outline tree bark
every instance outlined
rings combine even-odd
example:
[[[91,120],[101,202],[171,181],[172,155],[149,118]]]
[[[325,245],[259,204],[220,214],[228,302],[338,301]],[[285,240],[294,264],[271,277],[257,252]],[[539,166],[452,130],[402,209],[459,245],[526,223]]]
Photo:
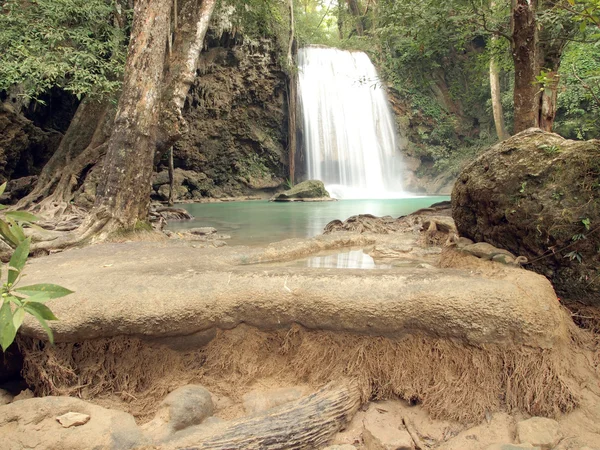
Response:
[[[293,52],[295,35],[294,24],[294,15],[293,11],[294,7],[293,0],[289,0],[290,20],[290,32],[287,59],[288,69],[288,151],[289,179],[291,184],[295,184],[295,160],[297,143],[296,136],[296,116],[297,94],[297,75]]]
[[[150,183],[157,140],[157,126],[159,122],[161,99],[161,88],[163,80],[166,46],[168,35],[171,5],[172,0],[149,0],[135,2],[134,17],[123,85],[114,124],[102,170],[101,180],[98,190],[95,209],[106,212],[109,217],[118,223],[117,228],[133,229],[138,221],[147,217],[150,194]]]
[[[493,55],[490,59],[490,78],[491,96],[493,115],[497,136],[499,140],[506,140],[509,136],[506,130],[503,113],[501,98],[500,82],[498,66]]]
[[[517,133],[531,127],[539,127],[539,88],[535,83],[536,77],[539,73],[538,59],[536,55],[536,51],[538,38],[537,31],[536,14],[537,0],[515,0],[513,4],[512,19],[512,53],[515,69],[514,104],[514,132]]]
[[[508,138],[509,136],[506,130],[501,99],[501,95],[499,71],[498,65],[493,53],[490,58],[489,70],[490,74],[490,86],[492,107],[493,115],[497,136],[500,141]],[[495,6],[495,0],[491,0],[490,5],[491,9],[493,10]],[[492,43],[496,42],[499,38],[496,36],[492,36],[491,39]]]
[[[115,109],[108,99],[102,102],[85,98],[80,104],[58,148],[44,167],[32,192],[18,202],[16,209],[33,209],[37,212],[45,212],[62,213],[73,197],[73,192],[82,181],[85,174],[86,168],[99,162],[105,154],[107,141],[110,135]]]
[[[348,6],[351,13],[355,19],[355,25],[356,31],[358,36],[364,36],[364,26],[362,20],[362,16],[358,4],[357,0],[347,0]]]
[[[360,392],[354,383],[340,382],[329,384],[315,393],[296,401],[250,416],[231,421],[221,427],[215,427],[214,431],[196,436],[191,435],[167,444],[165,450],[185,448],[191,450],[310,450],[324,447],[331,440],[333,436],[349,422],[360,406]]]
[[[216,0],[189,0],[181,2],[178,17],[179,26],[175,33],[171,57],[167,59],[166,50],[169,37],[171,0],[150,0],[136,3],[131,41],[125,73],[125,78],[114,127],[110,140],[97,197],[95,209],[109,215],[117,224],[116,228],[133,229],[138,221],[147,219],[153,163],[156,152],[163,152],[174,144],[187,130],[187,124],[181,114],[185,99],[196,74],[196,66]],[[169,68],[165,72],[165,61]]]

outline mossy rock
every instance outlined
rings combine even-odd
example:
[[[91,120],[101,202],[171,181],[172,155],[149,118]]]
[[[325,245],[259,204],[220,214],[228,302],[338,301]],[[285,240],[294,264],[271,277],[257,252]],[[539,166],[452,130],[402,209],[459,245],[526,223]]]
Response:
[[[465,168],[459,176],[452,193],[452,214],[460,235],[478,242],[487,242],[495,246],[528,258],[531,263],[525,266],[545,275],[553,282],[560,299],[577,300],[600,306],[600,140],[580,141],[567,140],[558,135],[537,129],[528,129],[490,148]]]
[[[322,181],[316,180],[308,180],[295,185],[290,189],[275,195],[271,199],[271,201],[328,201],[332,200]]]

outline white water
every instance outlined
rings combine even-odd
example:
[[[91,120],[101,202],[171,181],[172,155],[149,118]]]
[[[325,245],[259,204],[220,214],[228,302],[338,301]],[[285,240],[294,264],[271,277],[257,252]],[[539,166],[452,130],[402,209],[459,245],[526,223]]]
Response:
[[[299,71],[299,98],[302,109],[308,178],[322,180],[332,197],[358,199],[396,198],[405,197],[402,187],[401,173],[402,167],[394,120],[385,91],[382,87],[375,68],[365,53],[318,47],[305,47],[298,51]]]

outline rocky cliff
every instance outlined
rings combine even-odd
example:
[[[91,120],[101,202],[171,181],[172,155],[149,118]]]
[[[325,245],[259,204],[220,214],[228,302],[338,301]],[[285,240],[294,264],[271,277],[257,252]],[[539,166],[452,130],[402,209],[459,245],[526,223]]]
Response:
[[[277,48],[271,39],[245,39],[234,32],[225,32],[217,38],[214,33],[206,39],[207,49],[201,55],[197,71],[198,75],[188,95],[183,115],[190,125],[190,132],[174,146],[174,166],[185,171],[185,176],[177,178],[177,199],[199,199],[203,197],[225,197],[272,191],[284,182],[287,171],[287,121],[286,76],[279,65]],[[165,199],[168,194],[164,160],[155,179],[154,188],[158,198]]]

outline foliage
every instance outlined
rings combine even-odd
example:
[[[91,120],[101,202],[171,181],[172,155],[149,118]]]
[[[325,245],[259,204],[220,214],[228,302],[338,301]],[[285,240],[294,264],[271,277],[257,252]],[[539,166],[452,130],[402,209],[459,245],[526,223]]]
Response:
[[[14,248],[12,255],[8,264],[6,281],[2,285],[2,303],[0,307],[0,346],[4,352],[13,342],[17,332],[24,320],[26,313],[35,317],[46,332],[51,343],[53,343],[53,334],[47,323],[48,320],[58,320],[45,304],[48,300],[65,296],[73,292],[61,286],[50,284],[39,284],[17,287],[21,279],[29,253],[31,239],[25,236],[23,225],[37,221],[36,217],[30,213],[19,211],[4,212],[4,218],[0,218],[0,236],[5,243]],[[5,191],[6,183],[0,185],[0,195]],[[0,204],[0,210],[6,207]],[[0,277],[2,271],[0,267]]]
[[[600,115],[600,70],[600,51],[598,43],[590,42],[573,42],[566,49],[562,59],[561,68],[559,72],[561,83],[558,96],[558,107],[555,128],[556,132],[570,139],[588,139],[600,137],[600,123],[597,119]]]
[[[119,89],[126,55],[126,28],[118,25],[119,21],[124,24],[126,15],[117,2],[108,0],[4,0],[0,8],[0,91],[8,90],[17,85],[23,89],[23,95],[29,98],[35,98],[54,87],[60,87],[80,97],[84,95],[95,95],[100,96],[112,93]]]

